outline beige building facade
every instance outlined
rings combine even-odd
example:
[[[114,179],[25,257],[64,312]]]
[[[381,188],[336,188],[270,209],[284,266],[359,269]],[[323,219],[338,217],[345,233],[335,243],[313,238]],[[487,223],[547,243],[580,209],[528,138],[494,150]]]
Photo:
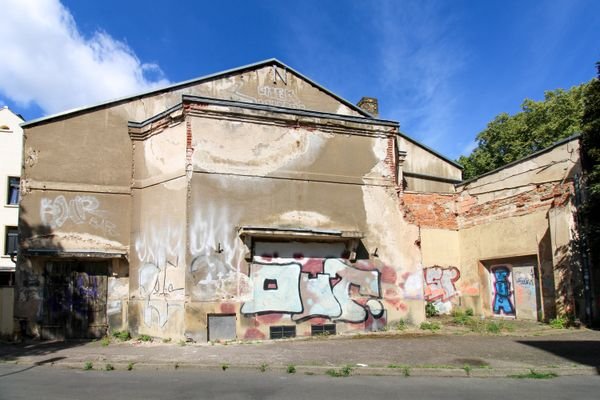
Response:
[[[20,223],[21,249],[18,262],[15,317],[25,330],[20,333],[45,338],[96,337],[113,329],[177,340],[263,339],[329,333],[348,333],[380,330],[401,320],[417,324],[425,319],[425,303],[432,300],[444,312],[456,307],[473,307],[479,313],[491,316],[490,286],[503,296],[508,279],[513,285],[522,262],[509,264],[508,276],[487,259],[524,256],[524,265],[531,261],[531,249],[502,250],[492,247],[477,252],[475,238],[486,223],[467,213],[486,199],[471,182],[461,185],[461,167],[401,133],[397,122],[378,119],[370,101],[368,112],[334,94],[277,60],[269,60],[144,94],[26,123]],[[542,319],[537,311],[511,314],[503,309],[507,317]],[[554,211],[559,221],[571,219],[567,205],[564,212]],[[559,246],[570,237],[557,233],[552,246]]]
[[[4,106],[0,108],[0,193],[2,197],[0,203],[0,336],[12,336],[13,326],[13,289],[15,278],[16,257],[18,244],[18,210],[23,132],[20,126],[23,120],[20,116],[13,113],[8,107]]]

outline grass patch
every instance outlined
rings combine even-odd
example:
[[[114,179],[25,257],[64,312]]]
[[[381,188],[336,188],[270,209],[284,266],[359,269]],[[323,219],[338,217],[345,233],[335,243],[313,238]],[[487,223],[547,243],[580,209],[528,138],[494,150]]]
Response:
[[[101,338],[100,342],[103,347],[105,347],[109,345],[110,343],[110,338],[111,337],[105,336]]]
[[[115,369],[113,365],[109,363],[108,362],[105,366],[105,370],[108,371],[113,371]]]
[[[132,362],[128,363],[127,368],[128,372],[129,371],[133,370],[134,364],[135,363]]]
[[[467,316],[466,314],[462,315],[453,317],[454,322],[469,328],[472,332],[479,333],[499,334],[503,332],[511,332],[515,331],[515,326],[512,321],[492,320],[481,320]]]
[[[225,371],[229,368],[229,364],[222,364],[221,367],[223,371]]]
[[[353,369],[351,366],[347,365],[338,370],[334,369],[330,369],[326,371],[326,374],[332,377],[346,377],[350,376]]]
[[[288,374],[292,374],[296,373],[296,369],[295,365],[291,364],[287,366],[286,371]]]
[[[139,341],[144,342],[152,342],[153,340],[154,339],[150,336],[145,334],[143,334],[138,337],[138,339]]]
[[[410,376],[410,367],[407,365],[403,365],[391,364],[387,366],[387,368],[398,369],[402,369],[403,375],[406,377]]]
[[[500,322],[491,321],[486,324],[486,328],[485,328],[488,333],[497,334],[501,332],[501,329],[502,327]]]
[[[181,340],[178,342],[179,346],[186,346],[186,342],[185,340]]]
[[[441,325],[439,323],[435,322],[422,322],[420,326],[420,329],[423,330],[428,330],[432,332],[434,332],[440,329],[441,327]]]
[[[87,371],[88,370],[92,370],[93,368],[93,363],[91,362],[85,362],[83,369]]]
[[[112,333],[112,337],[121,341],[127,341],[131,339],[131,335],[128,330],[124,330],[122,331],[113,331]]]
[[[395,330],[399,331],[403,331],[407,329],[408,325],[406,321],[404,319],[400,319],[394,326]]]
[[[473,322],[472,309],[470,313],[468,313],[466,311],[458,310],[454,310],[452,313],[452,322],[458,325],[466,326],[472,324],[474,321]]]
[[[432,302],[427,302],[425,308],[426,317],[431,318],[429,317],[433,317],[439,315],[439,313],[435,306]]]
[[[268,368],[268,364],[264,363],[262,363],[259,367],[259,371],[262,372],[266,372],[267,368]]]
[[[405,368],[406,366],[406,365],[390,364],[386,367],[388,368],[395,369]]]
[[[551,372],[538,372],[531,369],[529,373],[513,375],[512,375],[507,376],[511,378],[522,379],[550,379],[558,377],[559,376],[555,373]]]
[[[565,316],[556,316],[558,317],[549,320],[549,324],[551,328],[558,329],[566,329],[569,325],[569,319]]]
[[[163,338],[162,341],[164,343],[170,343],[172,340],[170,337],[168,338]]]

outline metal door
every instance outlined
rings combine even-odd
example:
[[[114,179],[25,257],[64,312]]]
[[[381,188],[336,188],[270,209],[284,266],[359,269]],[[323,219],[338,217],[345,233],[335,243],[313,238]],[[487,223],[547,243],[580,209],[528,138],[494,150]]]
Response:
[[[65,262],[48,262],[46,266],[46,285],[44,307],[44,322],[43,331],[45,338],[55,339],[74,338],[96,338],[104,336],[108,327],[107,318],[107,278],[108,266],[106,262],[90,262],[69,261]]]
[[[517,318],[522,319],[537,320],[537,316],[538,306],[537,306],[535,269],[533,265],[525,264],[523,265],[514,265],[512,269],[514,288],[514,293],[516,309],[516,314]]]

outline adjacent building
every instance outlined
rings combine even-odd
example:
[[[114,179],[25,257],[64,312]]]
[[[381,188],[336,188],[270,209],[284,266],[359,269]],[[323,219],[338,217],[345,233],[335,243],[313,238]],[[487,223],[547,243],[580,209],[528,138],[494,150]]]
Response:
[[[20,125],[23,121],[22,117],[13,113],[8,107],[4,106],[0,110],[0,195],[2,196],[0,206],[0,336],[11,336],[13,328],[13,289],[15,277],[15,270],[18,245],[18,213],[22,147],[23,133]]]
[[[111,329],[180,340],[256,339],[379,330],[400,320],[421,323],[428,300],[445,313],[456,307],[471,307],[479,314],[509,318],[548,319],[574,298],[557,292],[564,280],[558,268],[569,260],[556,255],[576,236],[573,213],[574,185],[579,166],[577,138],[471,182],[461,182],[460,166],[402,133],[397,122],[377,118],[377,100],[365,97],[355,106],[277,60],[273,59],[142,94],[26,123],[19,232],[21,248],[18,260],[15,318],[25,334],[46,338],[96,337]],[[506,244],[506,237],[515,237],[519,243]]]

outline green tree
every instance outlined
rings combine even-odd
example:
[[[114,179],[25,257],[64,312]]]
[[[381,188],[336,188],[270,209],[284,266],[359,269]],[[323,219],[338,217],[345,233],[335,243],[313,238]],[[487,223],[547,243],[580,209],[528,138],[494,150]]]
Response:
[[[513,115],[502,113],[495,117],[477,137],[478,146],[469,156],[461,156],[458,161],[464,168],[464,179],[469,179],[495,169],[547,147],[559,140],[580,132],[583,113],[584,93],[589,83],[585,83],[567,90],[560,89],[545,92],[544,100],[538,101],[527,99],[521,104],[521,111]]]
[[[587,197],[582,212],[586,221],[587,235],[594,263],[598,264],[600,260],[600,62],[596,63],[598,76],[590,82],[586,89],[584,99],[584,111],[582,117],[582,162],[586,177]]]

